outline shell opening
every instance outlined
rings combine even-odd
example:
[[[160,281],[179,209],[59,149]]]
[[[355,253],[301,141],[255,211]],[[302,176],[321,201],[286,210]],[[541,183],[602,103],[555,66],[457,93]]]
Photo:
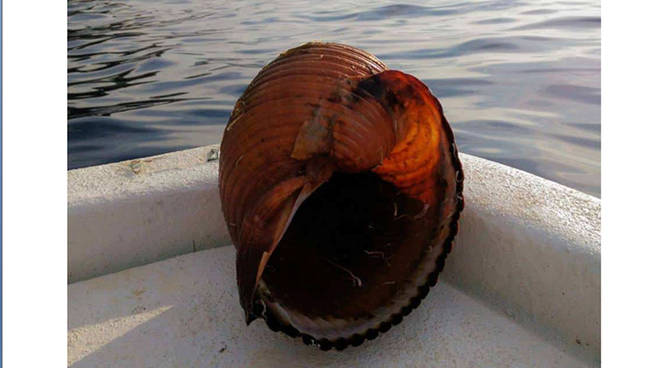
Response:
[[[421,261],[435,236],[437,223],[435,210],[416,199],[412,199],[372,172],[350,174],[337,172],[324,184],[319,187],[299,208],[264,271],[262,279],[268,290],[267,300],[278,304],[291,313],[300,313],[311,320],[318,319],[327,321],[349,319],[372,319],[374,311],[387,306],[403,288],[410,286],[409,277]]]

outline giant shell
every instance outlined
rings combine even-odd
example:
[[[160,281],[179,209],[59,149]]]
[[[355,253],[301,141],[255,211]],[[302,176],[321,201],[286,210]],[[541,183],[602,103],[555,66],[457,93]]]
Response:
[[[284,332],[325,350],[359,344],[388,330],[416,307],[436,282],[457,231],[459,215],[463,207],[463,175],[453,134],[439,102],[420,80],[401,71],[390,70],[374,56],[357,48],[333,43],[308,43],[283,53],[260,71],[237,102],[225,130],[220,151],[219,189],[225,220],[237,250],[236,268],[240,301],[248,323],[262,317],[271,329]]]

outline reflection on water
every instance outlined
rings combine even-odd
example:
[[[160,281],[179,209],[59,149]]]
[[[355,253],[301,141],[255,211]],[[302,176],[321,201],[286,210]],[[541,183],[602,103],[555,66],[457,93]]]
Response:
[[[406,71],[423,80],[441,100],[462,151],[514,166],[594,195],[600,196],[600,3],[596,0],[563,2],[547,1],[447,1],[440,5],[429,2],[414,6],[376,1],[353,3],[345,1],[308,3],[293,1],[244,2],[240,3],[199,0],[153,1],[68,1],[68,105],[69,169],[167,152],[217,142],[237,98],[261,67],[282,51],[311,40],[343,42],[366,49],[385,61],[391,68]]]

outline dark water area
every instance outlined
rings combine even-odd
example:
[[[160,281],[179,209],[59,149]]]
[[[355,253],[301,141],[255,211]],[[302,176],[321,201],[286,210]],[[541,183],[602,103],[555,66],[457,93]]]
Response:
[[[600,197],[600,1],[463,1],[419,2],[415,5],[369,1],[306,2],[296,1],[240,2],[192,0],[160,1],[129,1],[68,1],[68,165],[71,169],[158,154],[217,142],[236,100],[260,69],[284,50],[312,40],[340,42],[363,48],[383,60],[389,67],[411,73],[426,83],[441,101],[461,151],[515,167]]]

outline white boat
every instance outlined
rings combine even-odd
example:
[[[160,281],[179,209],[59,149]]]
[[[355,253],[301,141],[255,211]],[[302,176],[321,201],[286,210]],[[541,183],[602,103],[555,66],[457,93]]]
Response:
[[[68,171],[68,362],[71,367],[205,367],[356,366],[531,367],[591,367],[600,365],[600,199],[507,166],[465,154],[460,155],[465,170],[465,205],[456,242],[438,282],[420,306],[389,332],[366,344],[341,351],[324,352],[283,334],[271,332],[261,320],[247,327],[239,304],[235,278],[235,251],[224,224],[218,193],[218,145],[214,145],[124,162]]]

